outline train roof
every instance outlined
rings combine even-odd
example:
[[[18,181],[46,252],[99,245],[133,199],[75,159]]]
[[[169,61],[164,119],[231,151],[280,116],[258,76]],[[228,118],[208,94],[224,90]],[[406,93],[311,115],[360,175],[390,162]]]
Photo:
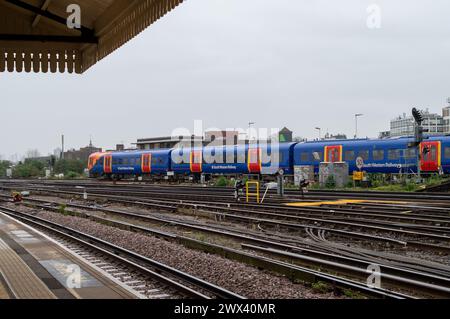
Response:
[[[112,154],[114,156],[139,156],[143,154],[163,155],[166,155],[170,153],[171,151],[171,149],[160,149],[156,150],[141,150],[125,151],[121,151],[109,153]]]
[[[401,143],[406,143],[413,140],[415,136],[404,136],[402,137],[395,137],[383,139],[371,139],[367,138],[363,139],[349,139],[335,140],[315,141],[311,141],[301,142],[296,145],[301,146],[317,146],[322,147],[320,146],[337,145],[348,145],[363,146],[369,144],[373,145],[374,144],[388,145],[392,144],[393,145]],[[425,137],[424,141],[430,140],[431,141],[435,141],[437,140],[450,142],[450,135],[443,135],[439,136],[435,136]]]
[[[236,149],[234,148],[240,149],[245,148],[249,146],[252,147],[256,147],[256,145],[240,144],[236,145],[214,145],[198,147],[189,147],[175,148],[172,150],[177,151],[184,150],[188,151],[192,150],[211,149],[211,148],[216,149]],[[289,142],[287,143],[280,143],[278,144],[280,149],[283,150],[287,149],[296,145],[298,143],[294,142]],[[265,143],[263,144],[258,144],[257,147],[271,149],[273,145],[273,144],[269,143]]]

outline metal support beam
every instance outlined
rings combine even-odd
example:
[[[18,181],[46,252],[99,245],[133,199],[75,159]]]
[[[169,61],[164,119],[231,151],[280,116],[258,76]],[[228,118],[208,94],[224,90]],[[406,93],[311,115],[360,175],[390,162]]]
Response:
[[[69,36],[47,35],[33,35],[11,34],[0,34],[0,41],[18,41],[41,42],[54,42],[77,43],[90,43],[97,44],[99,40],[95,37],[85,36]]]
[[[45,0],[42,5],[41,8],[41,10],[47,10],[52,0]],[[35,28],[39,22],[41,18],[41,15],[36,15],[36,16],[32,23],[32,27]]]

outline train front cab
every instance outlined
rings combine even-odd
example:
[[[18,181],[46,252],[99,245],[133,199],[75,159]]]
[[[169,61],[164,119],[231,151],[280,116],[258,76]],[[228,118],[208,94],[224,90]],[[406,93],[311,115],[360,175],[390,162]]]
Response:
[[[108,153],[98,152],[90,155],[88,161],[88,165],[89,177],[94,178],[102,176],[104,173],[104,168],[103,170],[104,164],[104,159],[107,154],[108,156]]]
[[[420,148],[421,159],[420,160],[420,167],[422,172],[427,173],[433,173],[441,171],[441,160],[442,156],[441,147],[442,146],[440,141],[427,141],[421,143]]]

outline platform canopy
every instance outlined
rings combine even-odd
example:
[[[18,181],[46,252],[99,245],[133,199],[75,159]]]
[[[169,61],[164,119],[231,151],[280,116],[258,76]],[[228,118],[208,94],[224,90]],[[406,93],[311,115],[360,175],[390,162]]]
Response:
[[[83,73],[93,65],[123,45],[160,18],[180,4],[184,0],[0,0],[0,72],[70,72]],[[67,27],[67,19],[74,11],[68,11],[68,7],[73,4],[79,5],[81,16],[81,29],[71,29]]]

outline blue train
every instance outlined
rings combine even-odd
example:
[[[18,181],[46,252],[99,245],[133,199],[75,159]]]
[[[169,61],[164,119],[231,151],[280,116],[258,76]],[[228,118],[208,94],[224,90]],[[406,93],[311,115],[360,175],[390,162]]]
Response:
[[[418,148],[408,148],[409,143],[415,140],[411,137],[378,140],[370,139],[327,141],[313,142],[250,145],[220,146],[210,146],[194,148],[181,148],[141,151],[94,153],[89,158],[88,168],[91,177],[111,177],[120,178],[130,176],[171,176],[178,177],[182,176],[219,175],[242,175],[246,174],[265,175],[274,175],[278,174],[293,175],[295,166],[307,166],[314,167],[314,171],[318,174],[320,162],[348,162],[350,172],[357,170],[357,162],[363,165],[363,170],[369,173],[389,173],[393,174],[402,173],[416,173],[418,168]],[[427,138],[420,146],[420,170],[425,173],[433,173],[450,174],[450,136],[440,136]]]

